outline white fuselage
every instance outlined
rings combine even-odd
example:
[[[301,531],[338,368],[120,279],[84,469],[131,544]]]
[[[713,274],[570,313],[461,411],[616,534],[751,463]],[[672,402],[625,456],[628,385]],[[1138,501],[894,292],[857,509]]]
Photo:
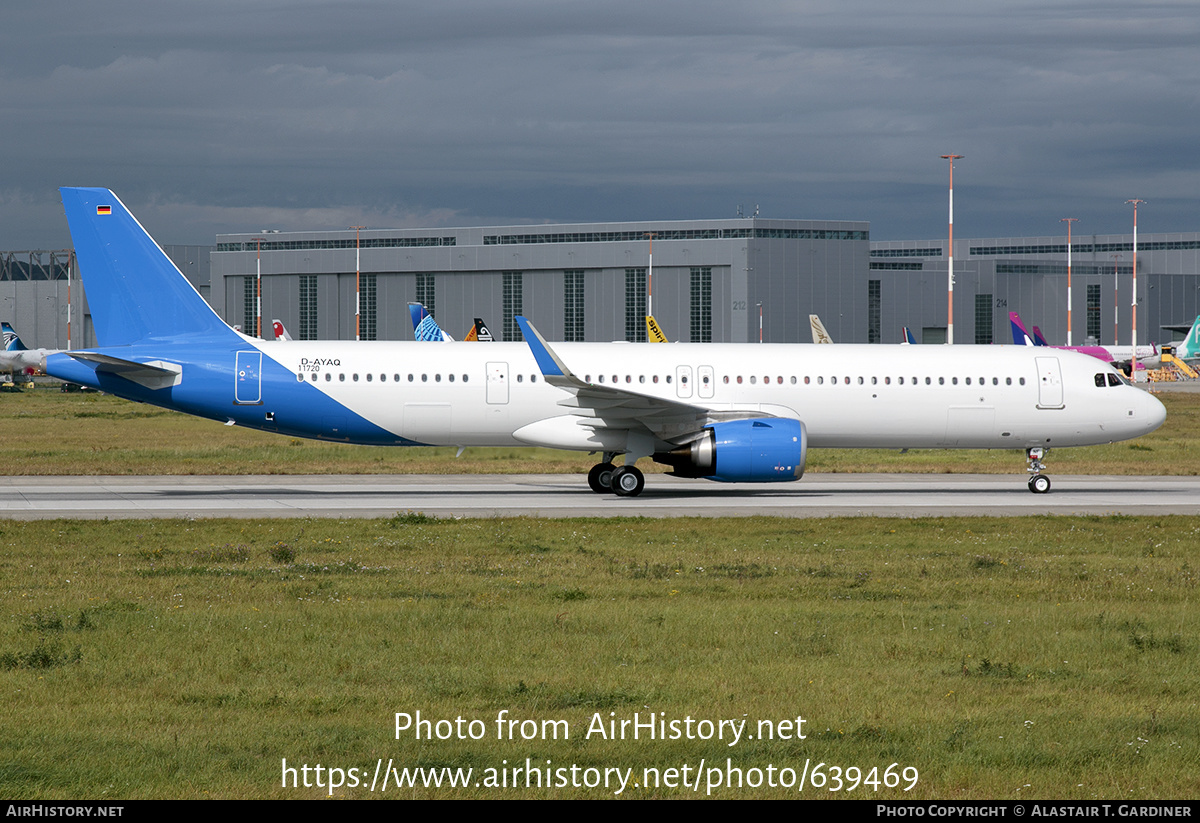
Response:
[[[761,412],[762,416],[793,418],[805,423],[811,448],[1018,448],[1076,446],[1124,440],[1152,431],[1166,419],[1162,404],[1144,392],[1108,376],[1116,371],[1084,354],[1020,346],[955,346],[690,344],[556,343],[554,349],[578,379],[648,397],[668,399],[719,412]],[[520,343],[291,342],[285,345],[247,340],[249,344],[349,410],[410,441],[429,445],[496,446],[523,444],[587,450],[622,450],[623,437],[603,413],[581,414],[570,405],[571,393],[546,382],[527,344]]]

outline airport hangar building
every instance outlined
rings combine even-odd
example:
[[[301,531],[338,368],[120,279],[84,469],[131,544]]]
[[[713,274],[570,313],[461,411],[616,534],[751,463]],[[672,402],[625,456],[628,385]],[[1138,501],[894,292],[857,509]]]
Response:
[[[354,339],[356,251],[359,255],[362,339],[413,339],[407,303],[423,302],[447,331],[459,339],[477,317],[483,317],[497,339],[520,339],[513,317],[526,314],[550,340],[644,340],[649,307],[671,341],[756,342],[759,338],[759,303],[765,342],[810,342],[808,314],[818,313],[836,342],[898,342],[906,325],[926,344],[946,340],[946,241],[870,241],[867,222],[749,218],[716,220],[361,231],[256,233],[218,235],[216,246],[163,246],[167,253],[226,321],[254,333],[257,273],[261,269],[263,334],[271,338],[270,319],[281,318],[295,339]],[[1010,343],[1009,310],[1042,328],[1054,344],[1066,341],[1067,254],[1065,237],[955,239],[955,343]],[[1073,343],[1113,343],[1114,324],[1124,345],[1129,343],[1132,235],[1076,236],[1072,245]],[[1166,342],[1173,338],[1161,326],[1190,323],[1200,312],[1200,233],[1142,234],[1138,242],[1139,342]],[[0,306],[29,346],[66,347],[66,254],[21,252],[0,255]],[[96,345],[78,287],[74,293],[74,346]],[[649,235],[654,235],[652,273]]]
[[[899,342],[905,325],[924,343],[946,342],[947,241],[870,241],[868,222],[749,218],[716,220],[365,231],[360,236],[361,336],[365,339],[412,339],[407,302],[423,302],[446,331],[459,339],[482,316],[498,340],[520,340],[513,317],[524,313],[549,340],[646,340],[644,317],[649,307],[669,339],[687,342],[757,342],[760,308],[765,342],[810,342],[809,314],[818,314],[836,342]],[[261,265],[264,325],[280,317],[296,339],[355,338],[356,237],[353,231],[220,235],[212,259],[211,301],[230,323],[254,330],[256,267]],[[1008,312],[1015,311],[1057,343],[1066,343],[1067,238],[955,239],[955,343],[1011,343]],[[1113,343],[1114,324],[1124,345],[1131,341],[1132,234],[1072,237],[1072,340]],[[1200,312],[1200,234],[1140,234],[1138,246],[1138,342],[1170,342],[1163,325],[1190,323]]]

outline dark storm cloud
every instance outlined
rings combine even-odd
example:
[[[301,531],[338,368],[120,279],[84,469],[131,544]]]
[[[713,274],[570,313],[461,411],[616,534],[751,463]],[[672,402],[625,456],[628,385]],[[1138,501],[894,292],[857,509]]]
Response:
[[[111,186],[165,242],[209,242],[218,230],[464,223],[732,216],[737,204],[761,204],[764,216],[870,219],[874,237],[937,237],[945,228],[945,152],[968,155],[956,168],[956,223],[965,236],[1055,234],[1060,216],[1080,216],[1079,232],[1125,232],[1129,196],[1150,200],[1141,222],[1146,231],[1196,230],[1197,32],[1200,15],[1190,3],[1064,3],[822,2],[684,3],[446,2],[441,4],[257,2],[233,3],[47,3],[0,12],[6,47],[0,54],[0,110],[7,124],[0,184],[0,248],[66,243],[56,187],[75,184]]]

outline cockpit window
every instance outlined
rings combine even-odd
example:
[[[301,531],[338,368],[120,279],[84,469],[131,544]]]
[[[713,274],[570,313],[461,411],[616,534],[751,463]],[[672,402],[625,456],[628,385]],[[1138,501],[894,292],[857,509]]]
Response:
[[[1118,386],[1125,382],[1118,375],[1114,373],[1109,373],[1107,376],[1109,386]]]
[[[1094,374],[1094,380],[1096,387],[1104,388],[1106,384],[1105,379],[1105,375],[1101,373]]]

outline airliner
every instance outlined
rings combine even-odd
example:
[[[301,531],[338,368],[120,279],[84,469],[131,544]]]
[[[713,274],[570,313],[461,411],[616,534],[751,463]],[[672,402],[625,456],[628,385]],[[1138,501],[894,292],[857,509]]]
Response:
[[[29,350],[10,323],[5,321],[0,324],[0,334],[2,338],[3,348],[0,352],[0,368],[8,369],[23,374],[41,374],[43,361],[47,355],[55,353],[62,350],[37,349]]]
[[[818,315],[810,313],[809,317],[813,343],[816,344],[833,344],[832,338],[828,333]]]
[[[423,304],[416,302],[410,302],[408,306],[414,330],[414,340],[424,342],[454,342],[454,338],[442,330]]]
[[[414,331],[414,340],[429,342],[455,342],[453,337],[441,329],[424,305],[418,302],[409,302],[409,309]],[[463,342],[493,342],[493,337],[482,318],[475,317],[471,328],[463,338]]]
[[[1174,356],[1181,360],[1194,360],[1200,357],[1200,315],[1195,320],[1191,326],[1164,326],[1163,328],[1188,332],[1184,339],[1175,345]]]
[[[1162,425],[1166,411],[1157,399],[1127,383],[1114,369],[1082,354],[1024,347],[871,345],[548,343],[528,318],[516,317],[526,342],[481,346],[462,343],[302,341],[281,345],[239,334],[218,317],[115,195],[103,188],[63,188],[62,196],[93,318],[98,347],[51,354],[44,359],[46,373],[120,396],[223,422],[294,436],[375,445],[507,446],[526,445],[597,452],[603,456],[587,475],[593,491],[631,497],[642,492],[646,481],[635,463],[646,458],[670,466],[674,475],[730,482],[795,481],[803,476],[808,448],[960,448],[1025,450],[1031,491],[1050,490],[1043,459],[1046,449],[1130,440]]]
[[[1098,359],[1124,370],[1131,364],[1135,350],[1133,346],[1052,346],[1048,344],[1037,326],[1033,326],[1033,335],[1026,330],[1017,312],[1010,312],[1009,315],[1014,344],[1046,348],[1062,351],[1075,351]],[[1142,369],[1156,368],[1161,365],[1161,353],[1155,344],[1136,346],[1138,367]]]

